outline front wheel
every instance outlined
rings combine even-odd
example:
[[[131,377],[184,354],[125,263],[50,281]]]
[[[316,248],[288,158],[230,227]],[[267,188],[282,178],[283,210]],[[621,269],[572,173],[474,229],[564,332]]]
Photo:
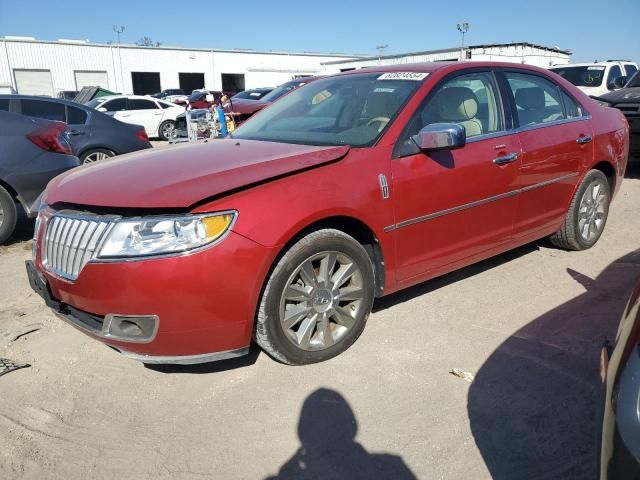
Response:
[[[584,250],[594,246],[603,232],[607,221],[611,196],[611,190],[606,176],[600,170],[591,170],[587,174],[576,192],[560,230],[550,237],[552,243],[561,248],[569,250]]]
[[[372,263],[365,249],[353,238],[338,230],[324,229],[309,234],[293,245],[281,258],[274,269],[263,292],[256,322],[255,339],[266,353],[283,363],[298,365],[320,362],[340,354],[352,345],[363,331],[374,301],[374,276]]]

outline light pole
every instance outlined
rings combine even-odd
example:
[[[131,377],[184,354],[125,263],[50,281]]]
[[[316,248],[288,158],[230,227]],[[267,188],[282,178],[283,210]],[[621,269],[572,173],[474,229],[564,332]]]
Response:
[[[117,34],[118,42],[118,54],[120,75],[120,85],[122,92],[119,93],[124,93],[124,87],[122,63],[120,48],[120,35],[125,31],[125,26],[121,26],[113,25],[112,27],[113,31]]]
[[[463,22],[465,23],[457,24],[457,28],[460,33],[461,33],[462,37],[461,49],[460,54],[460,61],[462,61],[465,59],[464,50],[464,37],[468,30],[470,25],[468,22]]]
[[[377,45],[376,48],[378,52],[378,63],[380,66],[381,62],[381,57],[384,56],[385,51],[388,47],[388,45]]]

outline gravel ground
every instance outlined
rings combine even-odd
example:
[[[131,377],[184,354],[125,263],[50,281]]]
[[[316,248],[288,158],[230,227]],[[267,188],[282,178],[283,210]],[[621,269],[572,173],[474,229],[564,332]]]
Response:
[[[30,256],[30,222],[24,221],[11,246],[0,247],[0,356],[33,365],[0,377],[0,479],[253,479],[270,478],[517,479],[585,479],[594,477],[599,396],[598,353],[604,337],[612,338],[631,287],[640,275],[640,168],[630,172],[612,208],[606,233],[591,251],[569,253],[551,248],[546,242],[538,242],[378,301],[364,334],[350,350],[327,363],[299,368],[280,365],[256,350],[243,359],[193,367],[147,368],[123,357],[55,318],[28,287],[23,262]],[[472,383],[449,373],[455,367],[476,376]]]

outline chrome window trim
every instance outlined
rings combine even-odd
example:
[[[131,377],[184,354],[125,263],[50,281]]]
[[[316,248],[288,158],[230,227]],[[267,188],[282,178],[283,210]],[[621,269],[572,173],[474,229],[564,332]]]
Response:
[[[583,115],[583,116],[557,120],[554,121],[518,127],[514,129],[489,133],[467,138],[466,143],[468,144],[487,139],[498,138],[503,136],[516,134],[532,130],[571,123],[590,120],[592,119],[591,115]]]
[[[383,231],[388,233],[395,230],[440,217],[500,200],[521,194],[533,190],[547,186],[579,175],[578,171],[573,173],[568,174],[543,182],[507,192],[489,197],[464,204],[406,220],[384,227]]]

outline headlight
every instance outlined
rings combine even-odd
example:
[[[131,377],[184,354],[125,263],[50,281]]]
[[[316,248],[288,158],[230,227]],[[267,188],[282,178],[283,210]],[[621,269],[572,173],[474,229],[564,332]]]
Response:
[[[177,253],[183,252],[205,246],[219,239],[228,232],[237,217],[237,212],[232,211],[213,214],[193,215],[151,216],[132,219],[124,219],[118,220],[110,231],[97,256],[99,259],[139,257]]]

